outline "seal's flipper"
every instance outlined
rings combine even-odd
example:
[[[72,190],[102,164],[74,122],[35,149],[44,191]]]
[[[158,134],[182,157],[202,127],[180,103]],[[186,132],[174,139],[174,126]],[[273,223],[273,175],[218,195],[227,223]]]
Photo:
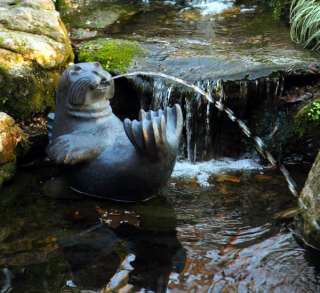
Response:
[[[124,124],[124,128],[127,135],[131,142],[138,151],[145,153],[153,158],[158,158],[178,148],[179,139],[182,131],[183,119],[181,108],[178,104],[171,108],[167,107],[165,110],[151,111],[146,112],[140,109],[139,120],[140,121],[125,119]]]
[[[91,160],[95,158],[101,153],[103,149],[99,140],[95,136],[86,134],[86,135],[77,134],[75,135],[71,134],[67,134],[58,137],[53,140],[50,144],[47,149],[47,153],[50,159],[54,160],[58,164],[67,164],[72,165],[89,160]]]

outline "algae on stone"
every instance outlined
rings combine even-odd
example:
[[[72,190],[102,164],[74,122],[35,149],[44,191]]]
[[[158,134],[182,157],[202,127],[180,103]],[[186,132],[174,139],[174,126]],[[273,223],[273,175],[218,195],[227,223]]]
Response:
[[[297,114],[296,113],[294,124],[295,132],[301,137],[308,133],[318,132],[319,131],[320,123],[320,98],[315,99],[309,102],[300,109]]]
[[[143,54],[143,50],[138,42],[118,39],[97,39],[95,40],[89,41],[82,44],[79,48],[78,58],[80,62],[90,62],[95,61],[100,62],[103,67],[107,70],[113,72],[118,72],[123,73],[127,71],[129,67],[135,59]]]

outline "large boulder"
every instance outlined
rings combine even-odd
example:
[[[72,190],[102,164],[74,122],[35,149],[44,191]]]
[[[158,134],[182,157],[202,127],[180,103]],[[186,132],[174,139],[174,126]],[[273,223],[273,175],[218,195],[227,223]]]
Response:
[[[34,113],[43,112],[46,108],[54,106],[54,91],[61,72],[69,62],[73,61],[73,54],[72,49],[67,32],[51,0],[2,0],[0,3],[0,110],[4,110],[9,113],[18,118],[24,118],[29,116]]]
[[[301,220],[303,234],[305,241],[309,244],[320,249],[320,151],[317,157],[310,172],[309,173],[308,178],[304,187],[301,194],[300,199],[302,203],[302,222]]]
[[[0,188],[4,182],[8,180],[13,176],[15,172],[16,154],[16,146],[24,140],[25,136],[19,126],[15,123],[14,119],[5,113],[0,111]]]

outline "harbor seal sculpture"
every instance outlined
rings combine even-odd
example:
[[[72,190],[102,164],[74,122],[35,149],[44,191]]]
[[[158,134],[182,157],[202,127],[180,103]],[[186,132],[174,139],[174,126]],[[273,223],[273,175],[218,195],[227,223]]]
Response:
[[[59,82],[56,99],[56,110],[54,116],[51,116],[52,125],[48,125],[50,141],[47,150],[48,157],[58,164],[64,165],[70,187],[81,193],[93,196],[127,202],[143,200],[155,194],[167,183],[175,164],[183,123],[182,111],[178,104],[163,110],[145,112],[141,108],[138,120],[125,119],[123,123],[112,111],[109,100],[114,96],[114,83],[109,73],[103,69],[99,63],[95,62],[75,64],[66,69]]]

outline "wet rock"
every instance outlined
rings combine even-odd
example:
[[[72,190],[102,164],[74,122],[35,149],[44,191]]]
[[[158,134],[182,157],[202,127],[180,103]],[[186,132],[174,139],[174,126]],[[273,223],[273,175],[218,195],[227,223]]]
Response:
[[[16,148],[17,144],[25,139],[25,136],[22,131],[15,123],[14,119],[5,113],[0,111],[0,188],[4,182],[12,178],[15,172],[16,154]]]
[[[81,28],[77,29],[73,29],[72,31],[71,38],[75,40],[82,40],[89,39],[95,37],[96,37],[98,32],[94,30],[85,29]]]
[[[0,104],[0,110],[5,110],[16,117],[22,118],[44,110],[48,107],[52,107],[54,103],[54,90],[61,71],[69,62],[73,60],[73,54],[66,30],[60,18],[59,14],[55,9],[52,1],[48,0],[40,0],[32,1],[28,0],[16,1],[11,1],[6,0],[0,2],[0,89],[1,93]]]
[[[318,94],[314,93],[314,98],[313,99],[301,102],[296,105],[292,105],[284,108],[288,113],[286,121],[282,121],[281,133],[277,133],[278,140],[282,143],[283,152],[285,156],[291,160],[297,160],[295,157],[312,163],[317,155],[320,145],[320,134],[319,130],[320,122],[320,100]]]
[[[89,36],[88,31],[98,31],[106,28],[113,24],[127,21],[139,11],[136,6],[125,3],[116,3],[112,1],[91,0],[87,1],[75,0],[56,0],[56,6],[63,18],[69,25],[72,38],[78,39],[78,29],[87,30],[87,34],[82,35],[81,39],[84,39]]]
[[[301,217],[301,221],[300,225],[305,241],[309,244],[320,249],[320,151],[308,176],[308,178],[300,196],[300,200],[302,201],[304,208],[302,208]]]

